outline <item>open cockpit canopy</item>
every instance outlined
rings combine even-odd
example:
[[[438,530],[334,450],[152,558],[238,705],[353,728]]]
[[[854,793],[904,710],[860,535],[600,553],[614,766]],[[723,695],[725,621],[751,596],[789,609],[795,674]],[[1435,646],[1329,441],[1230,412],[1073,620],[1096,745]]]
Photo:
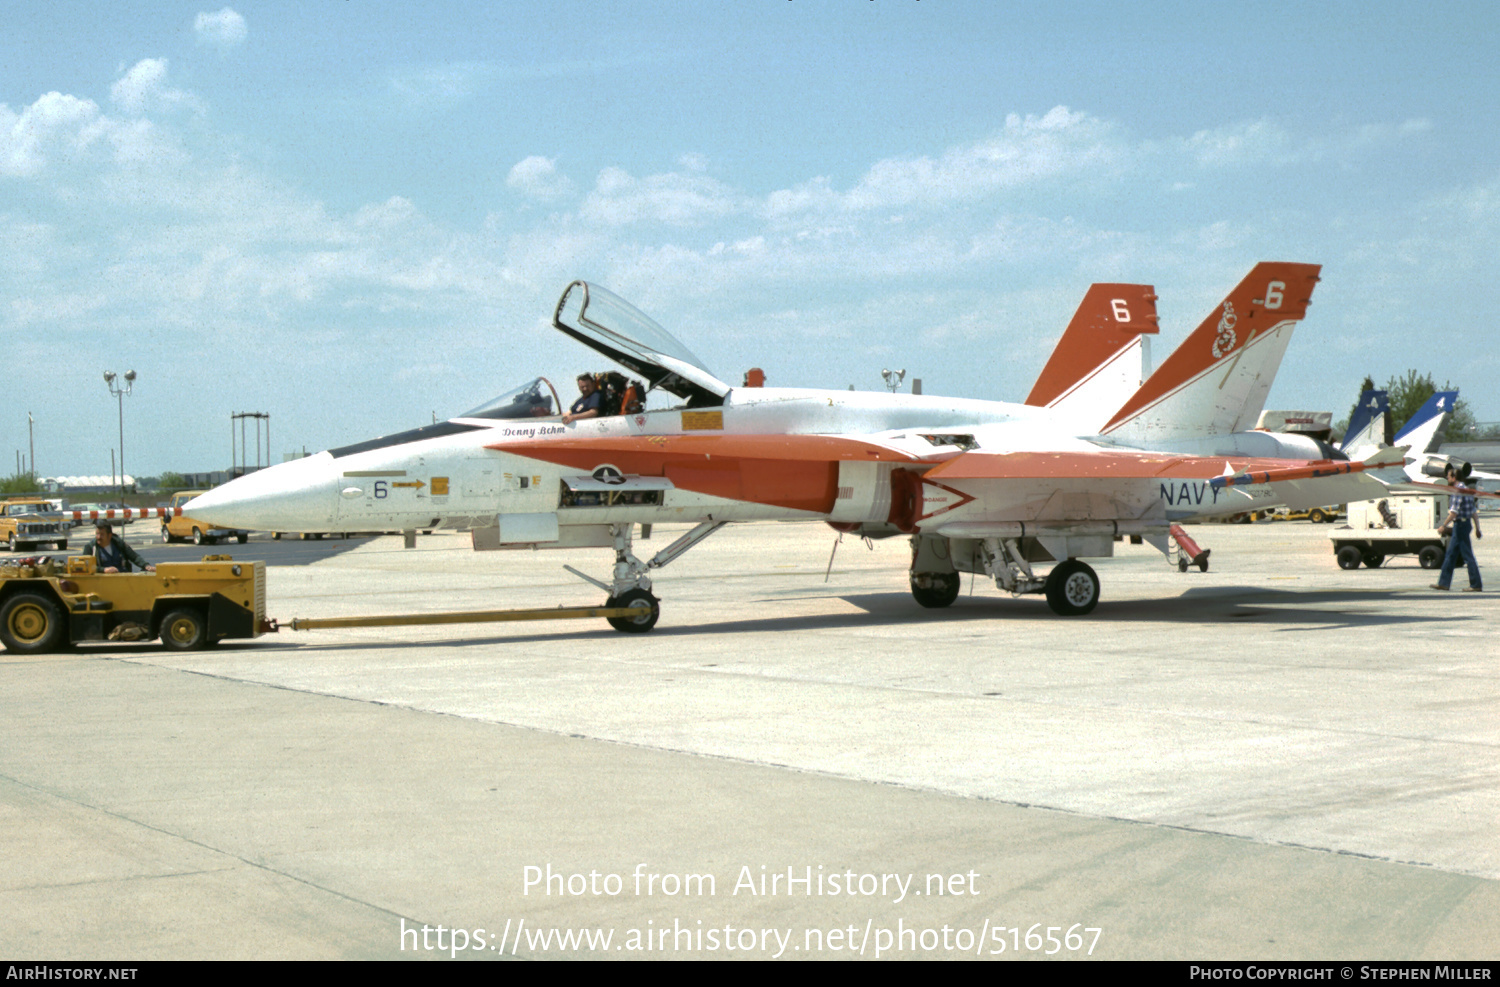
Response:
[[[721,404],[731,387],[713,375],[694,354],[658,324],[633,306],[606,289],[583,281],[574,281],[567,288],[559,301],[554,317],[554,327],[620,364],[660,388],[687,400],[690,406],[711,406]]]

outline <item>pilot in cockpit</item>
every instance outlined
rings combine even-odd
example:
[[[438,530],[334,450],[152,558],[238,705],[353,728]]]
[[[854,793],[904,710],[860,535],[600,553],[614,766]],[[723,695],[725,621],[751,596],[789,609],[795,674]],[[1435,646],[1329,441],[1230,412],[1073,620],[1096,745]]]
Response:
[[[577,380],[581,397],[570,407],[570,412],[562,417],[563,424],[569,424],[581,419],[600,417],[601,397],[594,377],[589,374],[579,374]]]

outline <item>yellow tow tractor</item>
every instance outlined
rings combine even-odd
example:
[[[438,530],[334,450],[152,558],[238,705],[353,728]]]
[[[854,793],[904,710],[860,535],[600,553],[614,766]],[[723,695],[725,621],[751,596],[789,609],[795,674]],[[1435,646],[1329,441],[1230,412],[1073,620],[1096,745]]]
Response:
[[[0,565],[0,641],[10,653],[35,654],[54,652],[82,642],[161,640],[168,649],[185,651],[213,645],[226,638],[253,638],[289,625],[293,630],[391,626],[409,626],[590,618],[607,618],[618,630],[648,631],[655,622],[654,600],[614,601],[595,606],[295,619],[285,626],[265,616],[265,562],[235,562],[228,556],[210,555],[195,563],[159,563],[154,573],[100,573],[92,556],[69,557],[61,568],[50,559],[22,559]]]
[[[186,651],[212,645],[225,638],[254,638],[273,627],[265,618],[265,563],[235,562],[227,556],[205,556],[201,562],[161,562],[154,573],[100,573],[92,556],[72,556],[61,566],[49,559],[21,560],[0,565],[0,640],[9,653],[34,654],[53,652],[79,642],[148,640],[159,636],[167,648]]]

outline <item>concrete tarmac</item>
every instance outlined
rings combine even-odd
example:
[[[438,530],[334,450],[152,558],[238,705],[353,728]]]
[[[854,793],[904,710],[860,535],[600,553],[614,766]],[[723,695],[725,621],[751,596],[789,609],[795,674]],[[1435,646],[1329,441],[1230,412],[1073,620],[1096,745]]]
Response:
[[[1430,592],[1436,575],[1406,556],[1375,570],[1338,570],[1324,525],[1284,523],[1192,529],[1212,554],[1209,573],[1180,573],[1145,546],[1097,562],[1104,600],[1089,618],[1057,619],[1040,598],[1011,599],[979,581],[945,612],[919,609],[907,592],[905,540],[842,541],[825,582],[834,533],[818,524],[731,525],[656,575],[662,620],[650,635],[618,634],[599,621],[287,632],[182,655],[148,644],[0,661],[0,825],[7,847],[0,873],[0,955],[31,959],[282,958],[870,958],[1493,959],[1500,949],[1500,681],[1493,648],[1500,605],[1493,593]],[[410,551],[386,537],[307,566],[270,568],[268,612],[280,618],[599,603],[600,592],[561,570],[563,562],[605,577],[608,551],[471,553],[465,536],[435,534]],[[636,550],[644,558],[676,534],[661,528]]]

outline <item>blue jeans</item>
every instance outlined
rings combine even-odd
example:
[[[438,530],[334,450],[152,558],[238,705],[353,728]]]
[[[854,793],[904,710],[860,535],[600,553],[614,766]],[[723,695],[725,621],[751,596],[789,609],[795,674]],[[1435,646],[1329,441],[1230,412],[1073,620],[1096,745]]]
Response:
[[[1482,584],[1479,569],[1470,540],[1472,521],[1467,519],[1460,519],[1455,521],[1438,582],[1439,587],[1449,588],[1461,555],[1468,572],[1470,585],[1473,589],[1482,589]]]

